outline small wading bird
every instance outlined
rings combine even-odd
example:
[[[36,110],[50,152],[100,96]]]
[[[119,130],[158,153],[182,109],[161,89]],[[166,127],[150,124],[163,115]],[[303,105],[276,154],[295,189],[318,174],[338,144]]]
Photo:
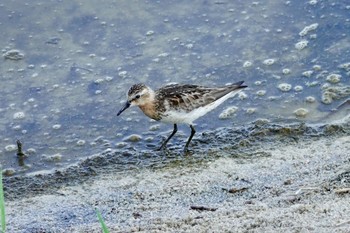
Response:
[[[162,144],[159,150],[164,149],[169,140],[177,133],[177,123],[184,123],[189,125],[191,129],[191,133],[184,148],[186,152],[190,143],[196,131],[193,126],[193,121],[206,114],[221,104],[227,99],[232,97],[247,86],[243,84],[244,80],[236,83],[222,87],[207,87],[195,85],[185,85],[175,84],[167,85],[155,91],[143,84],[134,84],[129,90],[127,94],[127,102],[117,114],[118,116],[129,107],[136,105],[143,111],[143,113],[154,120],[174,124],[173,132],[170,135]]]

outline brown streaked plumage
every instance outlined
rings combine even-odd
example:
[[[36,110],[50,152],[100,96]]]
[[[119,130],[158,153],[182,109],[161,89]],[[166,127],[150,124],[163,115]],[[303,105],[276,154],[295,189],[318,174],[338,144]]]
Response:
[[[149,117],[155,120],[174,124],[174,128],[172,133],[163,143],[160,148],[161,149],[165,147],[167,143],[177,131],[177,123],[186,123],[190,125],[191,130],[191,134],[185,146],[186,151],[190,142],[195,132],[193,125],[193,121],[204,115],[218,106],[226,100],[234,95],[247,86],[243,85],[243,81],[241,81],[230,85],[222,87],[206,87],[202,86],[185,84],[186,85],[174,84],[168,85],[154,91],[149,87],[143,84],[136,84],[131,87],[128,92],[128,100],[122,109],[118,112],[118,116],[129,107],[133,105],[139,106],[140,109]]]

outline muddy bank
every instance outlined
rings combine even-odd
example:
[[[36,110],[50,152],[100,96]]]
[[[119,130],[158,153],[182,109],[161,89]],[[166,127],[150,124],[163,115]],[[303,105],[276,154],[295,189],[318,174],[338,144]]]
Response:
[[[192,149],[188,157],[182,150],[186,138],[175,139],[176,145],[170,145],[166,151],[156,151],[152,149],[149,150],[137,151],[131,146],[121,150],[114,150],[108,149],[101,153],[93,155],[81,162],[67,168],[58,170],[38,173],[33,173],[26,176],[6,177],[4,181],[5,191],[6,198],[10,200],[48,192],[70,184],[74,185],[87,180],[92,177],[110,170],[112,172],[123,172],[127,170],[136,170],[144,168],[161,168],[167,166],[175,166],[179,164],[190,166],[198,163],[212,161],[222,157],[227,157],[250,158],[258,156],[270,156],[264,150],[271,147],[279,147],[279,143],[290,144],[295,144],[305,140],[311,140],[317,138],[330,137],[349,134],[349,127],[347,123],[321,124],[308,125],[303,123],[295,123],[287,125],[270,123],[266,120],[261,119],[256,121],[245,127],[221,128],[217,130],[204,132],[193,140]]]
[[[193,155],[184,157],[175,145],[166,154],[149,151],[109,151],[96,155],[70,168],[50,174],[40,174],[23,177],[7,177],[5,180],[8,228],[10,232],[100,232],[94,208],[99,209],[112,232],[129,232],[133,231],[154,232],[203,232],[207,231],[220,232],[226,231],[241,232],[272,232],[278,230],[324,232],[347,232],[350,226],[349,189],[350,166],[349,162],[350,140],[349,117],[345,121],[332,124],[308,125],[298,123],[284,126],[258,121],[244,128],[226,128],[198,135],[194,142]],[[131,156],[138,159],[123,159]],[[203,142],[213,140],[207,144]]]

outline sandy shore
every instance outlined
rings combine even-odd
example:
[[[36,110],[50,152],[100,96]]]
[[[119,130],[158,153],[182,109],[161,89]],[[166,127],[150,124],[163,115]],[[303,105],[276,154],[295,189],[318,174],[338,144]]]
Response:
[[[192,158],[187,158],[158,167],[151,166],[128,170],[118,170],[115,165],[97,169],[96,175],[82,181],[78,179],[61,186],[53,191],[44,186],[41,192],[7,201],[7,216],[8,232],[102,232],[95,213],[95,207],[101,212],[111,232],[265,232],[349,232],[350,226],[350,165],[349,161],[350,149],[349,120],[342,123],[341,129],[326,136],[301,136],[292,141],[290,136],[261,142],[255,140],[255,146],[249,152],[240,156],[229,150],[219,156],[215,150],[211,152],[212,159],[200,161]]]

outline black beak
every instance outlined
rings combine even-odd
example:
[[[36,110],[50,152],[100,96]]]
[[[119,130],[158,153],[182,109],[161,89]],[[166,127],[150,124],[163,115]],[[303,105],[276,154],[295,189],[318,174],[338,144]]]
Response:
[[[123,107],[117,114],[118,117],[123,111],[124,111],[128,108],[129,108],[131,104],[130,103],[128,100],[125,105]]]

